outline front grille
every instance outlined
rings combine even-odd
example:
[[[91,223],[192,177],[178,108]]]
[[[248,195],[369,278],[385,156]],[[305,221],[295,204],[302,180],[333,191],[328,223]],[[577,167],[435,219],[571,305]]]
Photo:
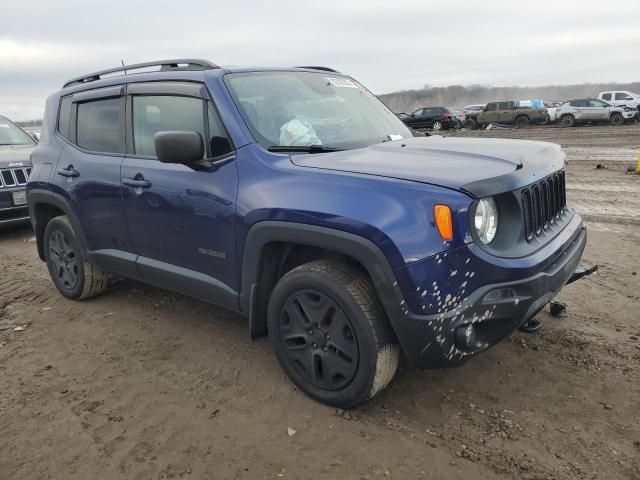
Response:
[[[32,168],[22,168],[0,169],[0,188],[26,185],[31,169]]]
[[[525,234],[527,241],[531,241],[535,237],[541,235],[559,220],[560,216],[566,209],[565,175],[564,171],[560,171],[532,185],[521,191],[521,197]]]

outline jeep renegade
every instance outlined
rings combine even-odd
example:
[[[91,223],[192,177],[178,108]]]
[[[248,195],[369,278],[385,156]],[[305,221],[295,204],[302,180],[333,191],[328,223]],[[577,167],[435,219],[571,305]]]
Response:
[[[54,285],[65,297],[81,300],[105,291],[110,276],[122,276],[182,293],[235,310],[247,317],[252,338],[268,335],[281,367],[303,392],[324,403],[345,408],[367,401],[392,381],[401,351],[414,368],[458,366],[504,339],[537,314],[573,275],[586,243],[586,232],[579,215],[565,204],[565,155],[557,144],[528,141],[415,136],[390,110],[353,78],[325,67],[267,68],[223,68],[202,60],[183,59],[140,64],[102,71],[72,79],[47,100],[41,141],[34,151],[27,196],[40,258],[47,264]]]

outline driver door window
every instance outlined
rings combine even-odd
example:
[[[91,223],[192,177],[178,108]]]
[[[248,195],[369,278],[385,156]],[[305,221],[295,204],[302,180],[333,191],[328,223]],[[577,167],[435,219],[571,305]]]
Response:
[[[157,132],[174,130],[199,132],[203,139],[206,139],[204,117],[204,101],[198,98],[174,96],[133,96],[133,130],[134,150],[136,155],[151,157],[156,157],[154,137]]]

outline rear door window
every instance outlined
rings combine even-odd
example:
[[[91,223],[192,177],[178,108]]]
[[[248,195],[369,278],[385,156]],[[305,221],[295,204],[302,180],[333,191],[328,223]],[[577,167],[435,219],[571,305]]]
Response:
[[[498,110],[510,110],[510,102],[502,102],[498,104]]]
[[[602,99],[606,101],[610,101],[612,97],[612,94],[610,93],[605,93],[602,95]]]
[[[497,107],[497,104],[495,103],[490,103],[486,105],[485,111],[496,111]]]
[[[77,108],[77,118],[76,143],[79,147],[93,152],[108,153],[124,153],[124,145],[121,138],[123,116],[121,98],[117,97],[78,103]]]

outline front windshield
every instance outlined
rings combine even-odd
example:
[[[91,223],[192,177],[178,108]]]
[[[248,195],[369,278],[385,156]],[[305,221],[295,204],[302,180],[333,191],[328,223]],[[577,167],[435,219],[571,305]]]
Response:
[[[344,149],[359,148],[385,141],[412,137],[410,130],[378,99],[354,80],[329,73],[275,71],[228,74],[225,81],[237,106],[256,140],[266,148],[277,146],[321,146],[328,149]]]
[[[34,143],[30,136],[6,118],[0,116],[0,146],[5,145],[33,145]]]

